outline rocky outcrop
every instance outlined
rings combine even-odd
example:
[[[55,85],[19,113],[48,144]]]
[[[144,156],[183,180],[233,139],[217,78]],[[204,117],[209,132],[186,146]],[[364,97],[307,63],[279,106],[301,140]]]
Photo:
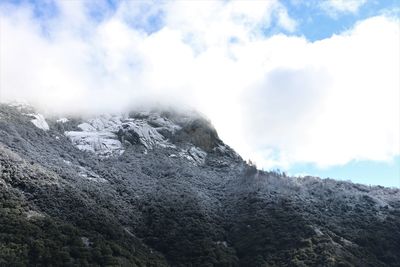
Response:
[[[175,142],[185,142],[193,144],[198,147],[207,152],[211,152],[215,148],[222,144],[215,129],[208,120],[201,118],[196,118],[186,123],[178,133],[174,137]]]
[[[149,150],[162,147],[171,149],[171,153],[172,157],[180,157],[186,159],[195,164],[200,165],[205,164],[208,153],[218,153],[223,154],[231,150],[220,140],[216,131],[209,121],[195,114],[191,117],[186,114],[174,113],[165,113],[158,111],[144,111],[111,116],[104,115],[86,119],[81,123],[76,126],[77,130],[64,132],[74,145],[81,150],[93,153],[103,158],[121,156],[129,146],[142,147],[138,150],[145,154]],[[61,124],[70,121],[67,117],[61,120],[57,119],[54,123]],[[241,158],[236,155],[237,160]]]

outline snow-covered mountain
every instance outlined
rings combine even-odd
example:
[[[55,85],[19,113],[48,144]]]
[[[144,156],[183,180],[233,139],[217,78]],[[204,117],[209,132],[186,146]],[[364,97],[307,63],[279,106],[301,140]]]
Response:
[[[87,117],[60,117],[42,114],[27,106],[2,104],[0,111],[0,266],[400,266],[400,189],[373,187],[328,179],[322,180],[315,177],[287,177],[281,173],[261,171],[243,161],[240,156],[222,141],[209,121],[196,112],[165,109],[136,110],[125,114],[106,114]]]

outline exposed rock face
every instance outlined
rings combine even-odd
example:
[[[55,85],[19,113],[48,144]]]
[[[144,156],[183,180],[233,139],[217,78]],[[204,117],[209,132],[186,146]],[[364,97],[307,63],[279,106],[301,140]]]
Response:
[[[170,111],[131,112],[125,115],[107,115],[90,118],[43,118],[50,128],[46,131],[34,124],[30,115],[36,111],[0,105],[0,266],[254,266],[400,266],[400,189],[367,186],[312,177],[296,178],[273,172],[265,172],[248,165],[230,148],[222,142],[208,121],[195,114],[182,114]]]
[[[223,142],[220,140],[216,131],[209,121],[202,118],[197,118],[185,124],[181,131],[177,135],[174,140],[181,141],[191,143],[202,149],[207,152],[210,152],[220,144]]]

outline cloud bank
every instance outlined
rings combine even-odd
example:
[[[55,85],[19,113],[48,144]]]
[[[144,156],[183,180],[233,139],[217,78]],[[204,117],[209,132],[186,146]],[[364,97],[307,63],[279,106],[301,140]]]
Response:
[[[260,167],[287,167],[294,163],[313,163],[323,166],[344,164],[352,160],[389,160],[400,152],[399,81],[399,19],[381,15],[361,21],[351,29],[323,40],[312,42],[301,36],[294,36],[298,23],[290,17],[285,7],[277,1],[227,2],[218,1],[166,2],[155,4],[151,2],[129,1],[110,7],[105,2],[59,1],[49,3],[42,11],[28,4],[18,5],[0,4],[0,101],[7,101],[24,99],[46,110],[62,112],[119,111],[144,101],[164,102],[193,106],[207,115],[212,121],[223,139],[245,157],[254,159]]]

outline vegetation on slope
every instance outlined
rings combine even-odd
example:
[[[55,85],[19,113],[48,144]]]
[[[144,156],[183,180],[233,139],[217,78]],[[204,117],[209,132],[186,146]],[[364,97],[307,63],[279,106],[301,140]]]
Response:
[[[74,128],[79,119],[62,126],[50,121],[50,131],[38,129],[16,109],[0,105],[0,266],[379,266],[400,266],[400,190],[380,187],[372,187],[311,177],[299,178],[287,177],[279,173],[258,171],[230,153],[210,150],[204,165],[196,165],[184,159],[171,157],[170,147],[149,150],[147,154],[139,153],[134,146],[128,147],[121,157],[103,159],[77,149],[63,135],[63,131]],[[212,146],[213,142],[202,142],[202,136],[210,136],[219,142],[213,130],[192,130],[198,127],[210,127],[205,123],[190,124],[179,137],[177,142],[195,141],[202,145]],[[195,138],[190,138],[190,133],[196,133]]]

